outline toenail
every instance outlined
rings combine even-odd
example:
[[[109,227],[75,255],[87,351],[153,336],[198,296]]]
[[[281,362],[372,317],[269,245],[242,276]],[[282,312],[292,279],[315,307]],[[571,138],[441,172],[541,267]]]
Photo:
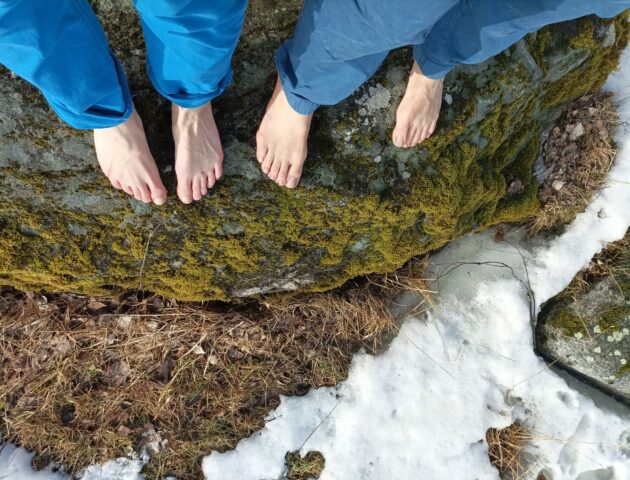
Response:
[[[287,184],[288,187],[291,188],[295,188],[297,185],[298,181],[299,180],[293,177],[291,178],[290,178]]]

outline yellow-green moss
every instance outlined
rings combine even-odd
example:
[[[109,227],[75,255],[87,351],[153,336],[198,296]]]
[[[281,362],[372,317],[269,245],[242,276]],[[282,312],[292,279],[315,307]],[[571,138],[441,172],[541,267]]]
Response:
[[[575,49],[583,49],[590,50],[597,47],[597,43],[595,37],[595,29],[593,23],[587,19],[582,19],[578,21],[578,34],[570,39],[570,46]]]
[[[571,337],[578,333],[586,334],[584,322],[580,317],[572,313],[567,309],[559,309],[552,314],[547,320],[547,324],[552,327],[559,329],[564,336]]]
[[[627,321],[630,316],[630,306],[623,305],[610,308],[601,313],[598,318],[598,324],[603,331],[612,331],[621,330],[624,321]]]
[[[628,22],[628,13],[626,12],[615,19],[616,38],[614,47],[609,49],[592,49],[592,54],[587,61],[574,70],[563,76],[561,80],[552,85],[543,99],[543,105],[547,107],[554,107],[571,101],[587,93],[598,91],[605,83],[610,72],[617,68],[620,51],[628,42],[629,27]],[[577,40],[580,45],[588,45],[589,38],[593,39],[593,32],[582,26],[581,40]],[[578,48],[589,48],[581,46]]]
[[[549,48],[552,44],[553,36],[550,27],[546,27],[533,34],[526,37],[526,43],[531,54],[538,65],[544,72],[547,70],[547,65],[545,59],[546,54]]]

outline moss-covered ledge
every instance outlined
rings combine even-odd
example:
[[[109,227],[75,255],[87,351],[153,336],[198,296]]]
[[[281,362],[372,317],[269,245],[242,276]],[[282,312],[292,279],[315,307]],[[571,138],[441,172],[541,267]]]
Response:
[[[436,248],[469,231],[481,229],[498,222],[523,220],[538,208],[537,185],[532,173],[541,134],[562,106],[585,93],[598,90],[614,67],[627,40],[627,21],[590,18],[544,29],[486,64],[456,69],[448,78],[442,119],[437,134],[420,148],[405,151],[394,148],[390,141],[396,106],[403,93],[411,58],[409,50],[395,51],[374,79],[341,105],[321,111],[316,115],[302,187],[290,192],[275,185],[261,176],[254,156],[253,137],[273,84],[272,52],[292,30],[301,1],[253,1],[235,60],[235,83],[215,105],[225,150],[225,177],[203,201],[187,207],[172,199],[160,208],[144,206],[111,189],[96,167],[89,133],[74,132],[55,119],[39,94],[23,82],[3,73],[0,86],[0,283],[27,289],[89,293],[140,287],[183,300],[224,299],[300,289],[311,291],[330,289],[357,275],[393,270],[412,256]],[[144,73],[142,39],[131,1],[97,0],[93,2],[128,73],[137,106],[147,126],[151,145],[167,184],[174,193],[168,105],[152,91]]]

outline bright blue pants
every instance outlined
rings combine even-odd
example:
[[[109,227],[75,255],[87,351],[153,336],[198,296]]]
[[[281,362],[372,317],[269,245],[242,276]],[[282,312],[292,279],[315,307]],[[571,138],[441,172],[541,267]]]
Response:
[[[414,57],[424,74],[432,78],[442,78],[454,67],[461,64],[480,63],[506,49],[529,33],[547,25],[593,14],[611,18],[630,6],[630,0],[355,0],[306,0],[292,39],[288,40],[276,53],[276,65],[283,88],[293,109],[302,114],[311,114],[319,105],[334,105],[350,95],[376,71],[391,49],[409,45],[414,45]]]
[[[0,63],[41,90],[55,112],[66,122],[75,128],[86,129],[111,127],[123,122],[131,115],[133,108],[130,92],[122,67],[110,50],[101,25],[86,0],[0,0]],[[152,82],[160,94],[182,107],[191,108],[201,106],[222,93],[230,82],[232,74],[230,62],[241,31],[247,0],[134,0],[142,21],[147,50],[147,71]]]

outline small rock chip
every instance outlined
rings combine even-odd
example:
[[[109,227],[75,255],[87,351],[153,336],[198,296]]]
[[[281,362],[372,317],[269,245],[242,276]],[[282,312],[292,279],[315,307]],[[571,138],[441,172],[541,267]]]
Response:
[[[107,305],[102,302],[98,301],[92,301],[88,303],[87,307],[89,311],[95,312],[100,310],[104,308],[106,308]]]
[[[130,315],[125,315],[118,318],[116,323],[119,328],[123,329],[127,329],[131,325],[133,317]]]
[[[193,347],[192,352],[197,355],[202,355],[206,353],[200,345],[195,345],[195,347]]]
[[[564,181],[558,180],[554,180],[554,181],[552,184],[552,188],[557,191],[559,191],[564,187],[565,183]]]
[[[576,124],[571,132],[569,137],[571,141],[574,141],[581,137],[585,132],[582,122]]]
[[[524,189],[524,185],[521,179],[514,179],[510,184],[507,191],[508,195],[517,195],[523,193]]]
[[[244,353],[243,353],[236,348],[232,347],[230,347],[228,351],[228,358],[233,361],[242,359],[244,357]]]
[[[130,367],[128,363],[124,361],[117,361],[112,363],[107,369],[105,373],[104,381],[106,385],[113,387],[118,387],[124,384],[131,375],[131,371]]]
[[[48,298],[44,295],[37,295],[35,298],[35,302],[37,306],[42,306],[47,304],[48,302]]]

